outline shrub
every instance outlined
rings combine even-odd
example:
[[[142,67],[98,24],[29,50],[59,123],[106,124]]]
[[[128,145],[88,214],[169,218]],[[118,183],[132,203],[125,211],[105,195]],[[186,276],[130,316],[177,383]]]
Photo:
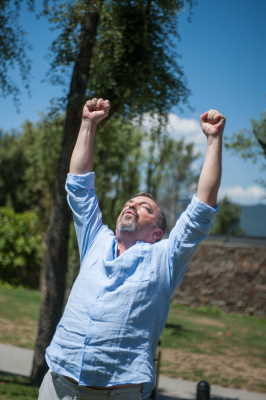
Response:
[[[16,213],[11,207],[0,207],[0,279],[12,285],[18,286],[20,285],[31,288],[38,288],[39,284],[40,267],[42,248],[42,240],[41,235],[38,229],[38,217],[33,211],[29,211],[21,213]]]

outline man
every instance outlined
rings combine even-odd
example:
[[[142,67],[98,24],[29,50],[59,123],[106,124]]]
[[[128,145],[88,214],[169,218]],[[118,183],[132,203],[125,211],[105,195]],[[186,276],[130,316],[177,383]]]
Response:
[[[188,262],[197,245],[206,236],[215,209],[221,174],[222,137],[225,121],[224,117],[217,111],[201,114],[201,127],[207,138],[207,151],[198,184],[197,193],[170,233],[169,238],[161,241],[165,228],[165,221],[159,206],[153,198],[144,193],[131,198],[124,206],[117,220],[115,235],[103,224],[94,188],[93,158],[95,137],[97,125],[108,116],[110,105],[109,100],[94,99],[87,101],[83,109],[81,127],[71,160],[66,185],[68,201],[73,213],[81,261],[81,269],[71,291],[63,316],[58,325],[53,339],[45,354],[49,369],[40,388],[39,400],[78,399],[107,399],[111,397],[127,400],[134,400],[147,397],[154,383],[153,358],[158,341],[166,320],[170,301],[173,292],[182,279]]]

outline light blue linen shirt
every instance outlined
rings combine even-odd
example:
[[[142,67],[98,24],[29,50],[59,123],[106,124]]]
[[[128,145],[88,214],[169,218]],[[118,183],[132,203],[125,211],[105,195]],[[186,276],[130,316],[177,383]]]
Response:
[[[81,261],[80,271],[71,291],[64,313],[58,325],[53,339],[46,352],[46,360],[50,369],[55,372],[75,379],[80,385],[91,386],[107,386],[144,383],[148,393],[154,382],[154,364],[153,359],[156,347],[167,317],[171,297],[177,285],[181,283],[188,262],[200,241],[205,238],[215,209],[198,200],[195,196],[170,233],[169,237],[153,244],[140,241],[117,257],[117,241],[115,235],[103,222],[94,188],[94,172],[81,175],[68,174],[66,185],[68,201],[73,213]]]

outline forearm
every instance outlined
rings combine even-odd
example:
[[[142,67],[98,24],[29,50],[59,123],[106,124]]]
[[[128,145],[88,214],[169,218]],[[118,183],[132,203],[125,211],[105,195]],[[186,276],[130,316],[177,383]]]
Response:
[[[71,158],[69,172],[75,174],[83,174],[92,171],[93,167],[94,146],[96,130],[97,124],[89,119],[82,119],[82,120],[78,136]]]
[[[197,193],[197,197],[202,201],[207,204],[214,207],[217,203],[217,197],[218,191],[220,184],[221,179],[222,163],[222,135],[218,136],[209,136],[207,139],[207,149],[203,165],[198,184]]]
[[[181,282],[187,265],[200,242],[205,239],[209,231],[213,217],[217,211],[214,208],[210,207],[205,203],[199,201],[197,197],[193,196],[192,200],[185,210],[178,219],[173,229],[171,230],[168,241],[168,262],[173,275],[173,285],[174,287]]]

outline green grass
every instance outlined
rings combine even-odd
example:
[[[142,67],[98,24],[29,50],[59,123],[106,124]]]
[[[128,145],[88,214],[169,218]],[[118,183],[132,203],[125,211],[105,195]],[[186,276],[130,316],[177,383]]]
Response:
[[[36,400],[37,398],[38,389],[30,385],[29,379],[12,375],[0,373],[0,400]]]
[[[0,290],[1,318],[6,318],[11,320],[15,319],[19,321],[22,317],[25,318],[29,318],[37,322],[38,317],[40,301],[40,293],[35,290],[26,289],[21,287],[15,288],[9,285],[5,284],[0,284]]]
[[[204,379],[211,383],[229,387],[241,388],[252,391],[266,392],[266,318],[253,316],[226,313],[216,307],[203,307],[193,308],[172,303],[168,320],[161,339],[162,355],[161,372],[174,377],[197,381]],[[36,332],[40,301],[40,292],[21,288],[14,288],[0,283],[0,343],[6,343],[33,349]],[[36,398],[36,389],[29,385],[29,381],[25,378],[4,375],[0,375],[0,400],[20,400]]]
[[[163,356],[161,370],[164,374],[194,381],[205,380],[222,386],[240,388],[252,391],[266,392],[266,318],[253,316],[226,313],[216,307],[204,307],[192,308],[173,303],[171,307],[168,320],[161,339],[162,352]]]
[[[181,348],[189,352],[213,354],[224,354],[231,350],[235,352],[236,350],[242,354],[247,356],[254,355],[266,363],[266,318],[245,315],[233,314],[228,314],[217,308],[211,307],[190,308],[186,306],[172,304],[167,324],[162,336],[162,347]]]
[[[6,343],[28,348],[33,348],[35,338],[37,323],[39,315],[40,297],[40,292],[19,287],[18,289],[5,284],[0,284],[0,343]]]

